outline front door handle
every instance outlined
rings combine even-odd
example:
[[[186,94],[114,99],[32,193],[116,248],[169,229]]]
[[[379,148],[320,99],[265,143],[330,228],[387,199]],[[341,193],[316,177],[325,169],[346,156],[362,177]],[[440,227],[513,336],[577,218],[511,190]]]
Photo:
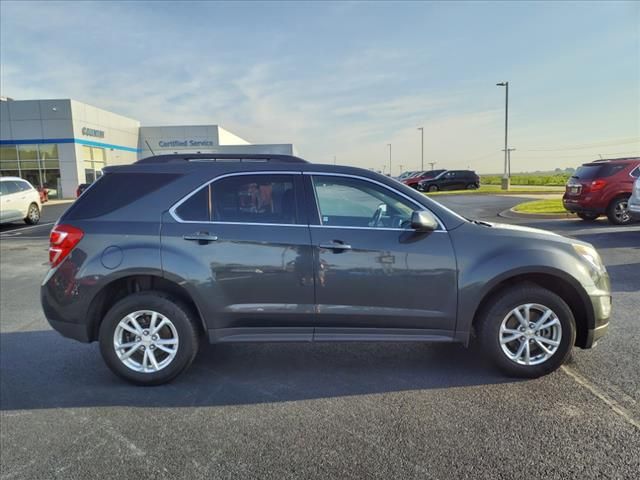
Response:
[[[212,235],[207,232],[197,232],[192,234],[187,234],[183,236],[184,240],[192,241],[196,241],[200,243],[206,243],[218,241],[218,237],[216,235]]]
[[[339,241],[334,241],[330,243],[322,243],[318,246],[323,249],[340,250],[351,250],[352,246]]]

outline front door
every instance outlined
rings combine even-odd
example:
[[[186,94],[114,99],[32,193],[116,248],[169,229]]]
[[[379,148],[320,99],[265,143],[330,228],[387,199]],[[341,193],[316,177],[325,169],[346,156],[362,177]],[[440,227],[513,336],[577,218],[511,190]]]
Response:
[[[312,252],[308,225],[301,204],[302,177],[301,173],[264,173],[226,175],[203,188],[165,215],[162,228],[162,262],[166,275],[185,286],[201,306],[210,337],[215,341],[252,340],[311,340],[313,331],[314,296]]]
[[[319,216],[319,224],[311,226],[312,243],[316,251],[316,298],[318,313],[317,333],[338,328],[347,332],[354,328],[387,329],[424,329],[424,333],[451,334],[455,328],[457,302],[456,265],[453,248],[447,232],[443,229],[428,233],[420,233],[409,228],[412,211],[426,208],[382,184],[363,178],[325,174],[305,175],[307,189],[313,192],[309,201],[316,202]]]

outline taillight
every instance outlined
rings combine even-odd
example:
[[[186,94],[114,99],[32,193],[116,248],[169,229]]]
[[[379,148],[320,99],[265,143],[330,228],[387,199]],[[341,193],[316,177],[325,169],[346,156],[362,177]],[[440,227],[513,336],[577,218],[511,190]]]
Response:
[[[598,179],[600,180],[596,180],[592,181],[590,187],[591,191],[596,191],[601,190],[605,187],[607,182],[604,180]]]
[[[69,254],[82,238],[84,234],[83,231],[78,228],[68,225],[61,224],[63,225],[56,225],[52,230],[50,234],[49,261],[52,268],[61,263]]]

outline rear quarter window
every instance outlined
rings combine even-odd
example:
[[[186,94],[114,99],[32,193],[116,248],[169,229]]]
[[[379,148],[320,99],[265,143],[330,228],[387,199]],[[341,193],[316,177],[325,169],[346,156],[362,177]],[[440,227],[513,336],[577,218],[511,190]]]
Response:
[[[94,218],[108,214],[138,200],[172,182],[181,175],[176,174],[156,173],[107,173],[90,186],[65,214],[65,220],[74,220]]]

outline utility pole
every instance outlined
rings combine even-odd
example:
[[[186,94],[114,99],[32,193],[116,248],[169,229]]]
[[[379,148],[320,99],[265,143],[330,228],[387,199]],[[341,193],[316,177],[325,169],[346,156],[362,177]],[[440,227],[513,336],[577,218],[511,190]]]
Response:
[[[508,110],[509,88],[509,83],[507,80],[506,82],[502,82],[495,84],[498,86],[502,86],[506,87],[505,94],[505,144],[504,149],[505,153],[504,164],[504,173],[502,181],[502,190],[509,190],[510,184],[510,178],[509,171],[510,169],[508,164],[509,160],[508,141]]]
[[[421,170],[424,171],[424,127],[418,127],[418,131],[419,129],[421,132]]]
[[[431,169],[433,172],[435,164],[437,164],[437,162],[428,162],[431,166]]]
[[[389,148],[389,175],[391,175],[392,167],[392,156],[391,147],[391,143],[390,143],[388,144],[387,144]]]
[[[511,165],[510,154],[511,152],[516,150],[516,148],[509,148],[506,150],[507,154],[507,171],[509,179],[511,175]],[[501,150],[504,151],[504,150],[505,149]]]

